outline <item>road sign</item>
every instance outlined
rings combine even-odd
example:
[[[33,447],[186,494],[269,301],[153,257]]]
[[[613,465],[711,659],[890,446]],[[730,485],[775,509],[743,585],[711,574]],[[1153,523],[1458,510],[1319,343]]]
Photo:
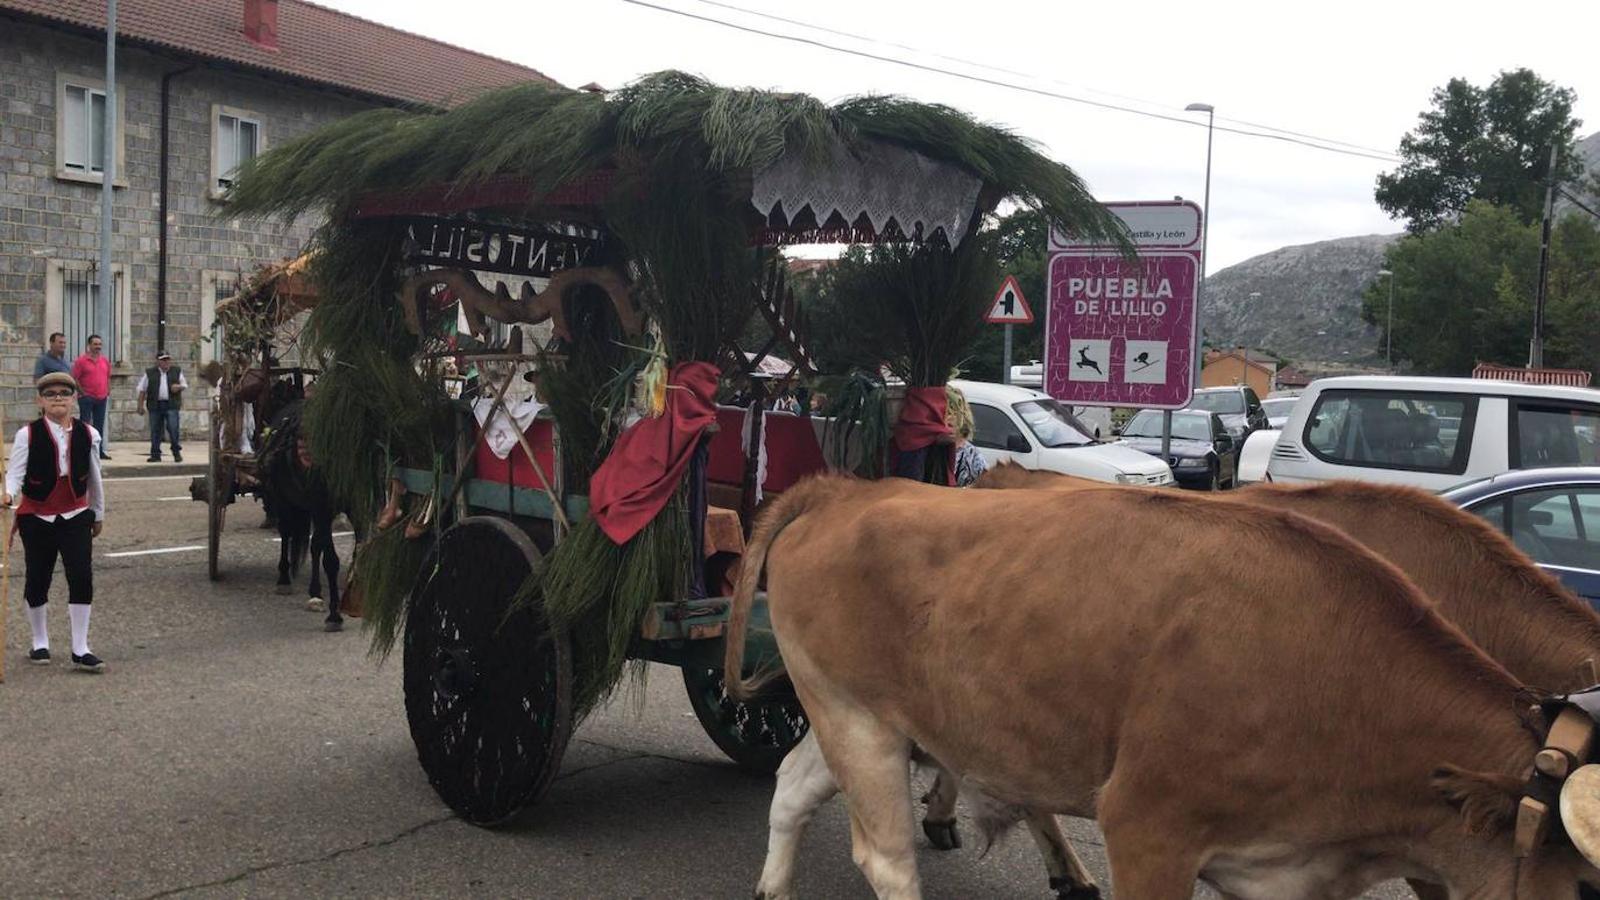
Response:
[[[1190,201],[1135,201],[1106,204],[1107,208],[1123,221],[1135,246],[1142,250],[1172,250],[1198,253],[1201,245],[1202,214],[1198,206]],[[1095,242],[1066,235],[1053,227],[1049,236],[1049,252],[1085,252],[1114,249],[1113,245]]]
[[[991,307],[985,318],[986,322],[993,324],[1031,324],[1034,320],[1034,316],[1014,276],[1007,275],[995,297]]]
[[[1137,259],[1127,259],[1114,250],[1082,244],[1052,229],[1048,270],[1043,388],[1051,396],[1070,404],[1175,409],[1187,406],[1193,395],[1194,331],[1199,272],[1200,218],[1196,205],[1182,201],[1107,205],[1128,227],[1138,251]]]

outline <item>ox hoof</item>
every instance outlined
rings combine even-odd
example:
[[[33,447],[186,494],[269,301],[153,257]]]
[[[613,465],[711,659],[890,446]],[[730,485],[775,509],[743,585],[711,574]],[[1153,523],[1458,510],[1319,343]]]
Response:
[[[1056,894],[1058,900],[1100,900],[1102,894],[1095,884],[1079,885],[1064,877],[1051,877],[1050,882],[1050,887]]]
[[[294,588],[292,584],[279,584],[275,586],[275,593],[279,595],[288,595],[294,593]]]
[[[945,851],[960,849],[962,845],[956,821],[954,819],[942,823],[924,819],[923,828],[926,835],[935,849]]]
[[[324,631],[330,633],[335,632],[339,632],[343,630],[343,621],[328,621],[324,623]]]
[[[326,611],[326,603],[323,598],[317,597],[311,597],[306,600],[305,607],[306,611],[321,612]]]

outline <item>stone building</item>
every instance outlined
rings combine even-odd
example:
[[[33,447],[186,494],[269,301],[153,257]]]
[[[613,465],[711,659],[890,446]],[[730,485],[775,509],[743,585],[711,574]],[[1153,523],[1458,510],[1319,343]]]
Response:
[[[236,163],[334,120],[375,106],[448,106],[489,87],[547,78],[534,70],[297,0],[119,0],[118,15],[116,158],[113,249],[116,294],[107,349],[115,363],[109,429],[115,439],[147,436],[143,413],[134,406],[134,385],[162,347],[189,373],[212,357],[209,336],[213,305],[259,266],[300,254],[315,224],[231,219],[219,198]],[[66,332],[73,358],[93,327],[92,305],[97,295],[104,127],[105,0],[0,0],[0,399],[10,428],[35,415],[30,384],[33,363],[50,332]],[[193,376],[183,430],[195,441],[201,433],[204,390]]]

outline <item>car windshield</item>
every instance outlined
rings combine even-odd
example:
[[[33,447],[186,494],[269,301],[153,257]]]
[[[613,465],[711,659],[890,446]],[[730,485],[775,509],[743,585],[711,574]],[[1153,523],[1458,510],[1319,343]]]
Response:
[[[1045,447],[1079,446],[1095,443],[1094,439],[1072,414],[1053,399],[1044,399],[1013,404],[1013,409]]]
[[[1262,406],[1266,414],[1270,418],[1285,417],[1289,415],[1298,398],[1283,398],[1262,400]]]
[[[1172,438],[1210,442],[1211,438],[1209,416],[1175,414],[1172,423]],[[1125,437],[1153,437],[1158,438],[1162,436],[1163,416],[1160,411],[1146,410],[1137,414],[1127,423],[1122,432]]]
[[[1221,391],[1203,391],[1195,393],[1189,405],[1193,409],[1228,414],[1243,414],[1245,410],[1245,402],[1242,392],[1235,390],[1223,390]]]

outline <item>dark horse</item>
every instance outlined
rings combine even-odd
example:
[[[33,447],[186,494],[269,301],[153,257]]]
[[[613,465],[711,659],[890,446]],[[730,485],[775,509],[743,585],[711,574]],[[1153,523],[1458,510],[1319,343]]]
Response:
[[[309,549],[311,560],[311,577],[308,594],[313,600],[322,598],[321,578],[326,575],[328,589],[325,631],[338,631],[343,628],[338,585],[340,562],[333,540],[333,522],[339,511],[320,473],[314,468],[301,430],[305,400],[295,400],[274,415],[258,460],[262,494],[269,510],[276,515],[278,531],[281,539],[278,584],[278,593],[292,593],[291,581]]]

